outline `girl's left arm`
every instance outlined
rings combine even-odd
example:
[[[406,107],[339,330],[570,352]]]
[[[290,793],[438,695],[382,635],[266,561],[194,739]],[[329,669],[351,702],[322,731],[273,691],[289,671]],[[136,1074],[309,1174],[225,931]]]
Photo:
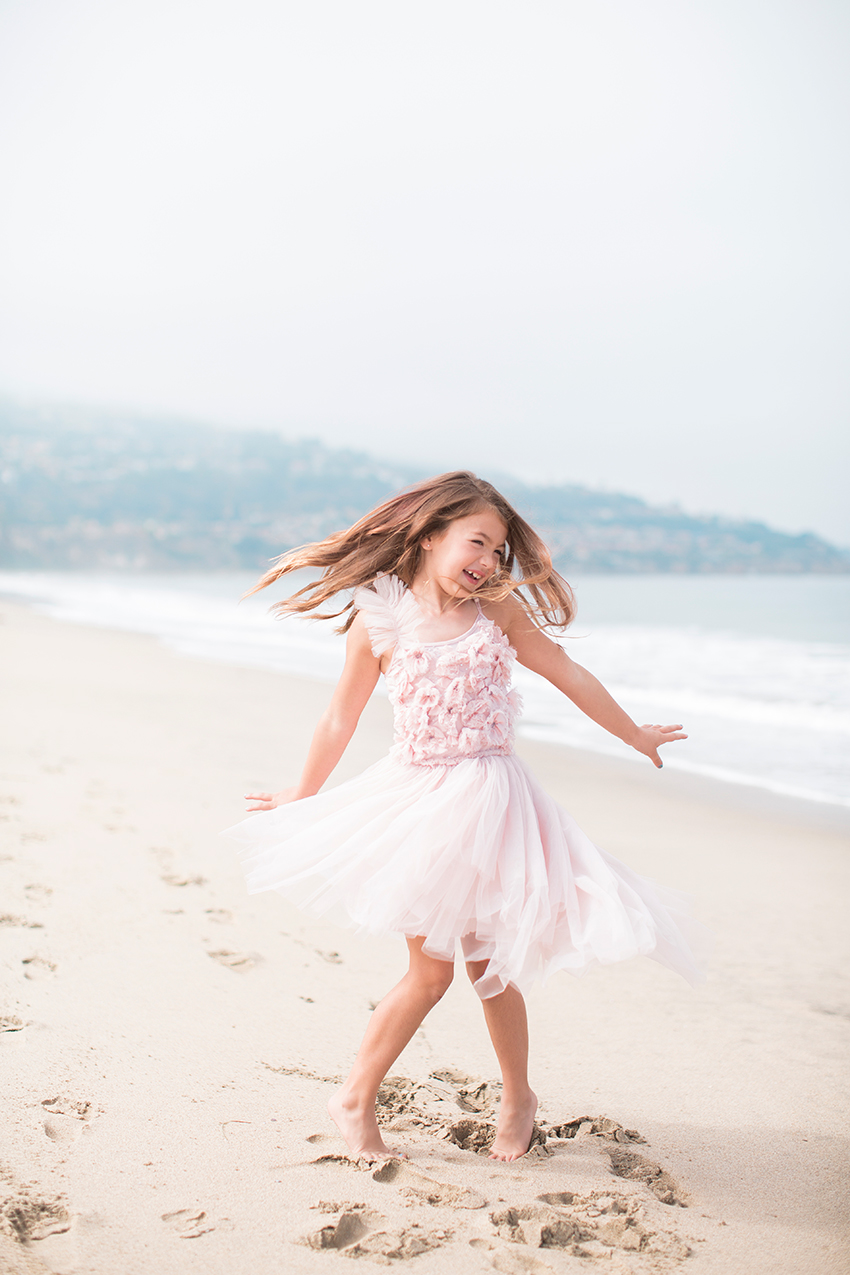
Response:
[[[538,628],[519,604],[514,602],[510,604],[510,617],[507,625],[502,625],[522,665],[543,676],[572,701],[583,712],[606,730],[649,758],[658,769],[663,765],[657,749],[664,743],[687,738],[680,725],[637,725],[613,698],[594,675],[571,659],[561,647]]]

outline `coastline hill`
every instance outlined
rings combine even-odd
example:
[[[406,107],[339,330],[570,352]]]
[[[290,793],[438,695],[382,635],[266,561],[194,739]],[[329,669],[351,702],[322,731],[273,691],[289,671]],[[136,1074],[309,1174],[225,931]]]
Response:
[[[427,475],[421,468],[387,463],[360,451],[328,448],[316,440],[290,441],[272,432],[226,429],[166,419],[68,408],[33,408],[0,402],[0,567],[36,569],[259,569],[283,550],[317,539],[352,522],[386,495]],[[532,486],[501,474],[488,474],[546,539],[564,572],[795,573],[850,573],[850,554],[811,534],[789,535],[757,523],[688,514],[675,507],[656,508],[635,497],[574,486]]]

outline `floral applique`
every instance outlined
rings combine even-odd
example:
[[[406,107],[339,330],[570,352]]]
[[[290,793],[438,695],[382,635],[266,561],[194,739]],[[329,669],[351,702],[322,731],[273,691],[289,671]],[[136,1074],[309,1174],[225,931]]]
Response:
[[[509,688],[514,654],[506,636],[482,614],[471,630],[446,647],[445,643],[398,642],[386,679],[395,715],[394,753],[401,761],[417,765],[442,765],[473,757],[512,753],[513,749],[513,724],[520,705],[519,696]]]

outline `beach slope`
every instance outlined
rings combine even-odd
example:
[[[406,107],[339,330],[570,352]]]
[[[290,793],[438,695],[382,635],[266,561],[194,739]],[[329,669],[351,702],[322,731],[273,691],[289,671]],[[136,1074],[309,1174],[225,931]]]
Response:
[[[695,895],[698,914],[718,936],[708,984],[697,992],[648,960],[555,980],[531,996],[532,1082],[541,1096],[539,1144],[512,1166],[479,1155],[498,1103],[497,1072],[476,998],[462,973],[405,1052],[380,1095],[386,1138],[411,1156],[376,1169],[351,1164],[324,1111],[327,1098],[350,1064],[371,1008],[405,968],[401,941],[360,936],[303,917],[278,896],[247,896],[232,845],[218,834],[242,815],[241,792],[293,781],[328,685],[182,657],[143,637],[57,623],[14,603],[0,602],[2,737],[0,741],[0,887],[2,1120],[0,1124],[0,1272],[66,1275],[344,1271],[350,1258],[432,1272],[669,1272],[716,1275],[834,1275],[847,1269],[847,1062],[850,1039],[846,909],[850,868],[846,822],[840,814],[613,760],[526,743],[519,751],[594,840],[639,870]],[[332,783],[382,756],[390,740],[389,707],[376,697]]]

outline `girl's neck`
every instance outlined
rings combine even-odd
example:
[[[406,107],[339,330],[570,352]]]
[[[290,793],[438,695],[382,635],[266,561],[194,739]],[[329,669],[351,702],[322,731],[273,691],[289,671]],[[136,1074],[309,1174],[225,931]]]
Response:
[[[469,599],[448,595],[437,580],[424,573],[419,572],[409,587],[411,593],[424,613],[436,619],[459,608]]]

